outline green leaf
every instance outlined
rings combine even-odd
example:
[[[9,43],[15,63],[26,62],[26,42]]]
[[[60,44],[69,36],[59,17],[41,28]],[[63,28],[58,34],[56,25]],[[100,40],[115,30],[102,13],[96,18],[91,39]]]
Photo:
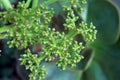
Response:
[[[45,65],[47,72],[48,73],[45,79],[42,80],[80,80],[80,79],[82,75],[82,71],[76,71],[68,70],[64,70],[64,71],[52,64],[44,63],[42,64]]]
[[[119,80],[120,78],[120,67],[119,69],[120,65],[120,43],[117,43],[111,46],[100,46],[96,48],[95,53],[95,59],[99,64],[102,68],[105,73],[105,74],[107,78],[107,80]]]
[[[97,36],[96,42],[102,44],[100,43],[104,44],[108,44],[107,45],[115,43],[118,39],[119,27],[119,16],[117,8],[111,3],[107,0],[88,0],[88,14],[87,18],[88,22],[93,22],[93,23],[96,27],[98,31]]]
[[[85,80],[107,80],[105,74],[103,70],[99,64],[97,62],[93,61],[91,65],[87,71],[87,79]]]

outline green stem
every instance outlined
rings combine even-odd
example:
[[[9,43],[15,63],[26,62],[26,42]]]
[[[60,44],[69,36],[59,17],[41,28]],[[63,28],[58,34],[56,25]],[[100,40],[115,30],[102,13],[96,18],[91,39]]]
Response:
[[[1,27],[0,30],[0,39],[5,39],[6,38],[5,34],[1,34],[1,33],[6,32],[6,31],[11,29],[13,27],[9,26],[3,26],[5,27]]]
[[[70,31],[68,35],[67,34],[67,39],[73,38],[77,33],[77,32],[76,28],[75,30]]]
[[[40,62],[45,59],[46,55],[44,55],[42,54],[39,58],[39,62]]]
[[[27,0],[26,5],[28,8],[30,6],[31,0]]]
[[[1,34],[0,35],[0,39],[5,39],[7,37],[5,35]]]
[[[42,3],[43,6],[47,6],[58,1],[59,0],[49,0]]]
[[[9,0],[1,0],[1,1],[4,6],[6,10],[13,9],[13,8]]]
[[[32,4],[32,8],[36,8],[38,5],[38,0],[33,0]]]
[[[2,33],[12,28],[10,27],[12,26],[5,26],[0,28],[0,33]]]
[[[49,0],[42,3],[43,6],[47,6],[52,4],[58,1],[62,1],[67,2],[69,1],[70,3],[70,0]]]

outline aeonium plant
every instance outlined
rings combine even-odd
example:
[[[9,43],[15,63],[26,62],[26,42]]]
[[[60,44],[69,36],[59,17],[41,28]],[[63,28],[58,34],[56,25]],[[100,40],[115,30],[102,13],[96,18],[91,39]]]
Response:
[[[51,19],[54,15],[54,9],[50,8],[48,8],[50,4],[53,4],[58,1],[58,0],[49,0],[45,1],[39,5],[37,4],[39,0],[28,0],[25,2],[19,2],[17,6],[18,7],[13,7],[8,0],[1,0],[2,4],[4,5],[5,11],[1,12],[0,13],[0,20],[2,21],[3,25],[0,29],[0,38],[3,39],[8,39],[7,43],[11,49],[12,48],[25,49],[25,54],[21,55],[20,60],[22,65],[23,65],[32,72],[29,74],[30,80],[40,80],[45,77],[46,73],[47,74],[44,67],[41,63],[43,61],[49,62],[54,61],[57,57],[57,60],[53,63],[57,66],[64,70],[65,70],[67,66],[73,67],[77,66],[76,65],[83,57],[80,53],[85,47],[85,45],[83,45],[83,42],[79,42],[73,38],[77,35],[81,34],[86,42],[86,46],[88,42],[93,42],[96,38],[96,34],[97,32],[94,25],[92,23],[88,24],[87,23],[83,21],[79,23],[79,25],[75,24],[81,17],[76,15],[74,9],[81,10],[82,10],[82,5],[83,5],[87,2],[84,0],[59,0],[61,2],[68,3],[70,4],[68,5],[62,5],[63,9],[63,10],[67,15],[65,16],[64,29],[66,31],[61,31],[61,32],[50,26],[51,24]],[[38,54],[34,54],[32,53],[32,49],[29,48],[29,45],[33,45],[36,44],[40,44],[41,50],[40,52],[39,50],[39,56]],[[7,6],[5,1],[7,1],[9,5],[8,4]],[[32,5],[29,4],[33,3],[32,4]]]

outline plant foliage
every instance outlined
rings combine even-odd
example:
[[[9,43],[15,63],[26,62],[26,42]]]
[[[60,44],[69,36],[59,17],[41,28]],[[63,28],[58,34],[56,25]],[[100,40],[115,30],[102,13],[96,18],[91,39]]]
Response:
[[[35,4],[31,5],[35,7],[29,7],[30,5],[31,0],[26,1],[28,2],[19,2],[19,5],[18,3],[17,8],[10,8],[3,12],[0,12],[0,20],[2,20],[4,26],[1,27],[1,33],[0,35],[2,39],[6,38],[6,39],[10,40],[7,42],[10,48],[26,49],[25,50],[25,52],[26,54],[21,55],[20,60],[22,65],[25,65],[26,69],[29,69],[31,72],[29,76],[30,78],[30,80],[40,80],[45,77],[46,73],[44,66],[41,65],[42,61],[50,62],[55,61],[54,63],[59,67],[65,70],[67,66],[75,67],[77,65],[75,64],[81,61],[79,60],[83,59],[83,57],[80,53],[84,48],[83,42],[79,42],[74,39],[78,34],[81,34],[86,42],[93,42],[96,38],[96,34],[97,32],[95,28],[91,22],[91,24],[87,24],[87,23],[83,21],[78,25],[76,23],[79,19],[80,17],[76,15],[75,16],[74,8],[81,10],[82,10],[82,5],[84,5],[84,3],[87,3],[83,0],[70,0],[63,1],[65,0],[59,0],[61,1],[69,3],[71,5],[65,6],[64,4],[63,8],[63,12],[65,12],[68,14],[66,15],[64,25],[65,31],[60,32],[55,29],[50,27],[51,25],[51,19],[54,15],[54,9],[50,8],[48,8],[49,5],[54,3],[58,0],[49,0],[45,1],[39,6],[35,6],[33,5]],[[40,44],[41,50],[41,51],[37,52],[40,54],[33,54],[31,49],[29,47],[30,45],[34,45],[35,44]],[[57,61],[56,59],[57,57]]]

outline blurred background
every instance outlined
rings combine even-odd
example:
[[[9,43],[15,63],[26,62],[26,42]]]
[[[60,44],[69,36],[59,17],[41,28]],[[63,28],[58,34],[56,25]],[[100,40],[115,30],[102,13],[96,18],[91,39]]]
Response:
[[[89,0],[87,1],[88,3],[83,7],[86,9],[81,15],[83,19],[84,20],[89,23],[92,22],[96,27],[98,31],[97,36],[97,38],[94,43],[90,43],[89,46],[92,48],[86,48],[83,52],[84,58],[77,66],[77,68],[73,69],[68,69],[64,71],[63,71],[55,66],[55,65],[51,63],[47,63],[43,62],[43,66],[44,64],[48,73],[45,79],[43,80],[120,80],[120,12],[119,14],[120,8],[120,0]],[[24,66],[21,66],[19,61],[18,61],[20,52],[21,53],[24,53],[24,51],[15,49],[10,49],[6,43],[7,41],[5,38],[4,40],[0,40],[0,80],[29,80],[28,76],[29,72],[30,71],[25,70]],[[59,2],[59,0],[54,4],[53,4],[48,7],[53,7],[55,10],[55,15],[53,18],[53,25],[57,25],[58,29],[62,31],[62,27],[60,27],[62,24],[61,20],[60,20],[63,14],[61,12],[61,7],[63,4]],[[13,5],[17,5],[19,1],[24,1],[22,0],[10,0]],[[0,2],[0,12],[2,12],[4,8],[4,7]],[[39,0],[39,4],[44,1],[45,0]],[[0,21],[0,27],[2,27],[2,21]]]

